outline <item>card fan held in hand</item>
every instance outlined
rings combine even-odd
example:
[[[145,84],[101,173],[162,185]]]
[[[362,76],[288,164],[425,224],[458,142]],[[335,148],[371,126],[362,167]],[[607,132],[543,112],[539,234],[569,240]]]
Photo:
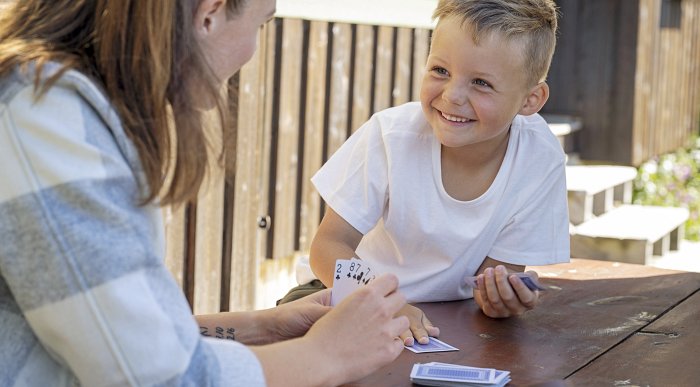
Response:
[[[331,299],[331,305],[335,306],[348,295],[358,288],[366,285],[376,277],[369,266],[362,260],[355,258],[349,259],[340,259],[336,260]]]

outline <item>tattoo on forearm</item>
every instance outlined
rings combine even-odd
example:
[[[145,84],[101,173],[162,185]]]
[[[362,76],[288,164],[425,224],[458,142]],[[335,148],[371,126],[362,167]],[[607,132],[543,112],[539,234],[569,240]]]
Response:
[[[235,329],[231,327],[227,328],[219,327],[220,326],[215,327],[215,331],[213,334],[209,332],[209,328],[200,326],[200,334],[207,337],[214,337],[220,339],[235,340]]]

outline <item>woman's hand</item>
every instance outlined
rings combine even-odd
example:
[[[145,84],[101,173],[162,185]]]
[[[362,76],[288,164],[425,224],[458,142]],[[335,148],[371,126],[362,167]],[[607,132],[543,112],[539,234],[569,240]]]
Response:
[[[284,340],[303,336],[315,322],[331,310],[330,304],[331,294],[331,289],[325,289],[294,301],[282,304],[270,310],[274,315],[274,333],[278,340]]]
[[[409,328],[409,322],[405,316],[396,316],[406,303],[404,296],[398,292],[398,280],[395,275],[385,274],[375,279],[367,285],[354,291],[314,325],[303,339],[312,343],[310,351],[320,355],[317,366],[333,372],[335,380],[340,384],[361,378],[394,360],[403,351],[403,343],[398,336]]]

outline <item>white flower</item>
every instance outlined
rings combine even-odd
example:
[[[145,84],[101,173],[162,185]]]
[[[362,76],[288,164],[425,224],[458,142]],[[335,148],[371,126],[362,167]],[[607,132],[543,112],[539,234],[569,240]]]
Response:
[[[673,169],[674,161],[675,157],[672,158],[670,157],[665,159],[662,162],[661,167],[664,172],[671,172]]]
[[[648,182],[645,187],[645,191],[649,194],[651,195],[655,193],[656,191],[656,185],[653,183],[652,182]]]
[[[654,160],[650,160],[642,165],[642,169],[646,174],[651,175],[655,174],[657,171],[657,164]]]

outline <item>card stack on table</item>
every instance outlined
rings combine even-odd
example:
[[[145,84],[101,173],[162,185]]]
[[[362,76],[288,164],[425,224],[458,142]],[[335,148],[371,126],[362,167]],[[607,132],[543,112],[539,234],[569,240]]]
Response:
[[[374,279],[375,275],[367,264],[359,259],[353,257],[352,259],[340,259],[336,260],[336,269],[334,273],[333,287],[331,293],[331,305],[335,306],[348,295],[358,288],[366,285]]]
[[[509,376],[511,372],[487,368],[479,368],[446,363],[430,362],[432,363],[414,364],[412,371],[410,375],[410,380],[417,385],[430,386],[478,386],[482,387],[491,386],[504,386],[511,380]]]

